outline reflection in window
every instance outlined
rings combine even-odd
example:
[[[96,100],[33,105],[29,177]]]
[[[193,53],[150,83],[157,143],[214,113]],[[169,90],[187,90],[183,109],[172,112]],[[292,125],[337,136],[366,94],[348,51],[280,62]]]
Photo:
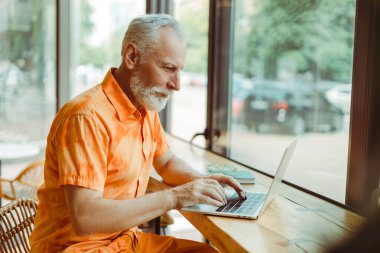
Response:
[[[174,11],[174,15],[183,26],[186,34],[187,44],[187,54],[184,69],[181,75],[181,90],[175,93],[172,99],[171,124],[170,128],[172,134],[185,140],[189,141],[194,134],[199,132],[203,132],[206,127],[207,95],[207,89],[208,35],[208,26],[209,0],[188,1],[184,0],[174,0],[175,7]],[[194,140],[194,143],[204,147],[205,145],[204,139],[199,138]]]
[[[295,135],[303,134],[285,177],[288,181],[343,203],[345,197],[348,150],[348,133],[350,113],[352,66],[355,11],[355,0],[281,1],[283,0],[247,1],[237,0],[236,5],[234,27],[234,36],[232,98],[232,121],[230,132],[230,157],[260,170],[273,174],[281,158],[282,152]]]
[[[55,25],[56,15],[56,1],[50,0],[27,1],[10,0],[1,2],[0,7],[0,143],[14,142],[35,142],[42,146],[44,145],[50,125],[56,109],[56,97],[55,93],[56,81],[55,63],[56,55],[56,29]]]
[[[77,5],[71,10],[74,14],[75,23],[79,26],[73,26],[76,45],[72,51],[73,65],[75,72],[74,82],[71,85],[71,98],[85,90],[101,82],[110,67],[119,67],[121,60],[121,45],[123,37],[131,20],[136,17],[145,13],[145,1],[140,1],[126,0],[122,1],[110,0],[106,1],[102,0],[79,0],[73,3]]]

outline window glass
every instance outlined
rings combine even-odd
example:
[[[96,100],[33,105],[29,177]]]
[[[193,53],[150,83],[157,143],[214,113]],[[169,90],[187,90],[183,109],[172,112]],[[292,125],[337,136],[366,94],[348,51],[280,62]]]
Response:
[[[75,75],[73,83],[71,83],[71,97],[75,96],[87,89],[101,82],[110,67],[119,67],[121,60],[121,46],[123,37],[131,20],[136,17],[145,13],[146,8],[145,1],[121,0],[79,0],[74,2],[74,6],[71,11],[74,13],[74,23],[80,25],[72,27],[73,31],[73,36],[77,39],[73,40],[76,44],[71,52],[73,67]]]
[[[203,132],[206,127],[207,97],[207,79],[208,47],[208,27],[209,0],[203,0],[189,1],[187,0],[174,0],[174,15],[180,22],[183,26],[186,34],[187,44],[187,54],[184,69],[181,74],[181,90],[175,93],[171,101],[171,121],[170,130],[172,134],[188,141],[195,133]],[[204,147],[205,143],[204,138],[196,138],[194,143]]]
[[[55,69],[55,40],[56,32],[55,23],[50,21],[56,19],[55,1],[40,0],[35,2],[23,1],[3,1],[0,7],[0,42],[0,115],[1,121],[0,142],[20,142],[44,140],[48,131],[51,120],[55,113],[56,106],[55,91],[56,76]]]
[[[43,156],[44,147],[51,122],[55,114],[56,108],[56,28],[55,24],[56,16],[56,0],[46,0],[24,1],[18,0],[5,0],[0,2],[0,160],[1,178],[12,179],[33,160],[38,159]],[[7,204],[4,199],[1,204]]]
[[[0,8],[0,120],[0,142],[24,142],[45,140],[52,118],[55,114],[56,106],[55,86],[56,82],[55,60],[56,56],[56,29],[55,24],[56,16],[55,1],[41,0],[37,1],[2,1]]]
[[[351,93],[351,86],[355,13],[355,0],[340,0],[336,1],[322,0],[313,1],[257,0],[246,1],[236,0],[234,24],[231,102],[230,153],[231,158],[273,175],[285,148],[297,134],[302,135],[285,176],[290,182],[340,202],[344,202],[346,185]]]

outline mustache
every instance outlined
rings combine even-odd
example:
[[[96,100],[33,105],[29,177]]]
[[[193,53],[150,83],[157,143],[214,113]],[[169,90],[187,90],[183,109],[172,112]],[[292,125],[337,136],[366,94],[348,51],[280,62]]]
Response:
[[[167,96],[169,96],[173,95],[174,91],[172,90],[171,90],[164,88],[156,87],[152,87],[149,91],[149,93],[153,94],[155,93],[159,93],[163,94]]]

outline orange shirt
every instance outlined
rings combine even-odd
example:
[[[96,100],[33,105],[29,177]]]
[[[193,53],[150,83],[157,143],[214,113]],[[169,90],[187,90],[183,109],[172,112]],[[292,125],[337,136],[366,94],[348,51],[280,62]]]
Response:
[[[136,109],[118,85],[112,74],[115,69],[111,69],[107,74],[103,82],[68,102],[58,113],[53,121],[47,141],[44,177],[45,182],[42,188],[38,191],[39,205],[35,222],[35,228],[30,239],[33,252],[61,252],[80,252],[85,249],[89,249],[108,245],[112,241],[122,249],[123,242],[117,242],[117,238],[121,235],[126,234],[128,230],[110,234],[98,234],[82,237],[76,235],[70,222],[69,215],[62,186],[67,185],[75,185],[103,192],[104,198],[121,199],[135,198],[145,194],[153,159],[162,155],[168,148],[157,112],[147,111],[144,116]],[[130,229],[135,232],[137,228]]]

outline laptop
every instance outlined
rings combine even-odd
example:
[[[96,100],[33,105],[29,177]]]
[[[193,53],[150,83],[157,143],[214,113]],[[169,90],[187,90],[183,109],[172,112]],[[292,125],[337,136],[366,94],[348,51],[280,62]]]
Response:
[[[258,219],[259,217],[274,198],[280,185],[285,172],[297,143],[299,138],[299,135],[286,149],[280,162],[273,180],[267,193],[259,192],[246,192],[246,199],[240,199],[236,192],[232,189],[226,189],[227,200],[227,204],[219,207],[206,204],[198,204],[188,207],[182,208],[182,210],[212,215],[243,218],[252,219]]]

